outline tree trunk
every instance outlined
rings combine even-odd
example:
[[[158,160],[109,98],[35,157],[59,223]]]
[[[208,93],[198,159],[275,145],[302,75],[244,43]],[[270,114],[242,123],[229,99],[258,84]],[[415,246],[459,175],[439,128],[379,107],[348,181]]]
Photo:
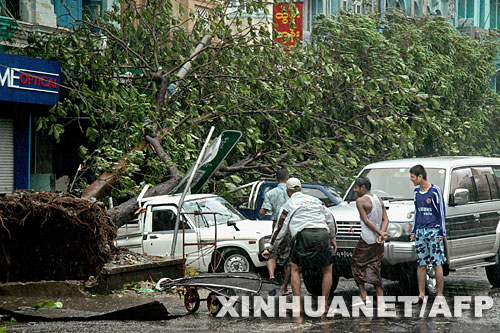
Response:
[[[168,181],[159,184],[149,189],[143,197],[148,197],[168,194],[179,182],[181,178],[176,163],[174,163],[170,157],[164,150],[159,139],[155,136],[146,136],[146,140],[153,148],[158,157],[166,164],[171,177]],[[111,218],[117,229],[134,218],[134,214],[139,207],[137,201],[137,196],[107,211],[111,216]]]
[[[104,197],[115,185],[120,174],[126,166],[128,156],[136,150],[143,151],[147,145],[147,141],[145,140],[135,147],[112,168],[114,169],[112,173],[108,172],[103,173],[100,177],[85,189],[82,195],[82,198],[87,199],[95,198],[100,199]]]
[[[137,196],[117,206],[106,211],[110,214],[111,218],[117,229],[128,222],[134,218],[134,213],[138,210]],[[165,195],[171,191],[179,182],[178,178],[172,178],[165,182],[159,184],[153,187],[147,191],[145,197],[148,197],[161,195]]]

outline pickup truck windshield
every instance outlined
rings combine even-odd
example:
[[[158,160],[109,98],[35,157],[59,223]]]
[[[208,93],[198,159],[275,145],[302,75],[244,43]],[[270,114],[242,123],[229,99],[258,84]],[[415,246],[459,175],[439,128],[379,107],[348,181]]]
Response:
[[[389,168],[385,169],[365,169],[361,175],[368,177],[372,185],[371,192],[375,194],[384,200],[397,201],[414,200],[414,188],[413,184],[410,180],[409,168]],[[430,168],[426,168],[427,174],[427,180],[433,184],[437,185],[440,189],[444,190],[445,173],[445,169]],[[345,199],[348,203],[357,199],[357,195],[354,190],[352,185]]]
[[[223,224],[229,221],[237,221],[245,219],[235,208],[224,199],[220,197],[210,197],[208,198],[193,200],[184,202],[183,207],[186,212],[192,212],[196,211],[207,212],[213,212],[217,213],[216,218],[217,224]],[[211,214],[205,214],[201,215],[203,220],[210,225],[214,225],[214,216]]]

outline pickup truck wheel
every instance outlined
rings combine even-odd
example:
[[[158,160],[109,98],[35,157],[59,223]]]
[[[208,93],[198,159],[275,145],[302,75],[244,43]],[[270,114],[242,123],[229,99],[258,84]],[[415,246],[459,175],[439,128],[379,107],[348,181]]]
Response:
[[[493,287],[498,288],[500,287],[500,249],[497,255],[496,264],[494,265],[487,266],[485,267],[486,273],[488,280]]]
[[[218,265],[216,265],[216,272],[234,273],[247,272],[254,272],[255,268],[252,262],[244,251],[236,248],[227,248],[219,252],[217,260]]]
[[[303,268],[302,273],[303,281],[306,288],[309,293],[316,296],[322,296],[322,285],[323,275],[321,269],[311,269]],[[333,294],[338,285],[339,279],[339,275],[337,271],[334,266],[332,273],[332,284],[330,292],[330,296]]]

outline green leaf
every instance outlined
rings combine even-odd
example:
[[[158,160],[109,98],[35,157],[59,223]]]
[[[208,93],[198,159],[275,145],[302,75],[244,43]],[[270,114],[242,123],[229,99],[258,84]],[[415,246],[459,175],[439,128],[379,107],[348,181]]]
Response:
[[[42,302],[37,304],[34,308],[62,308],[63,306],[64,305],[60,302],[56,302],[48,300]]]
[[[432,98],[431,102],[434,109],[439,110],[440,108],[440,104],[437,100],[433,99]]]
[[[239,184],[243,183],[242,182],[242,180],[239,176],[235,175],[231,175],[230,177],[234,183]]]
[[[89,127],[88,129],[87,127],[86,135],[88,139],[92,142],[96,140],[99,136],[99,132],[95,129],[91,127]]]

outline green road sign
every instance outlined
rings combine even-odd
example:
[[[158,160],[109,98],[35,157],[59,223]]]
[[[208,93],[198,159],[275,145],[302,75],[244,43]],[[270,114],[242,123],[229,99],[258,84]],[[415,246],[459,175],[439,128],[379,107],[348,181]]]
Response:
[[[193,194],[199,193],[202,187],[220,165],[242,136],[242,132],[238,131],[229,130],[221,133],[221,135],[214,140],[206,150],[200,165],[201,165],[196,172],[190,187],[192,195]],[[185,175],[177,187],[176,187],[169,193],[182,193],[194,168],[194,164]]]

